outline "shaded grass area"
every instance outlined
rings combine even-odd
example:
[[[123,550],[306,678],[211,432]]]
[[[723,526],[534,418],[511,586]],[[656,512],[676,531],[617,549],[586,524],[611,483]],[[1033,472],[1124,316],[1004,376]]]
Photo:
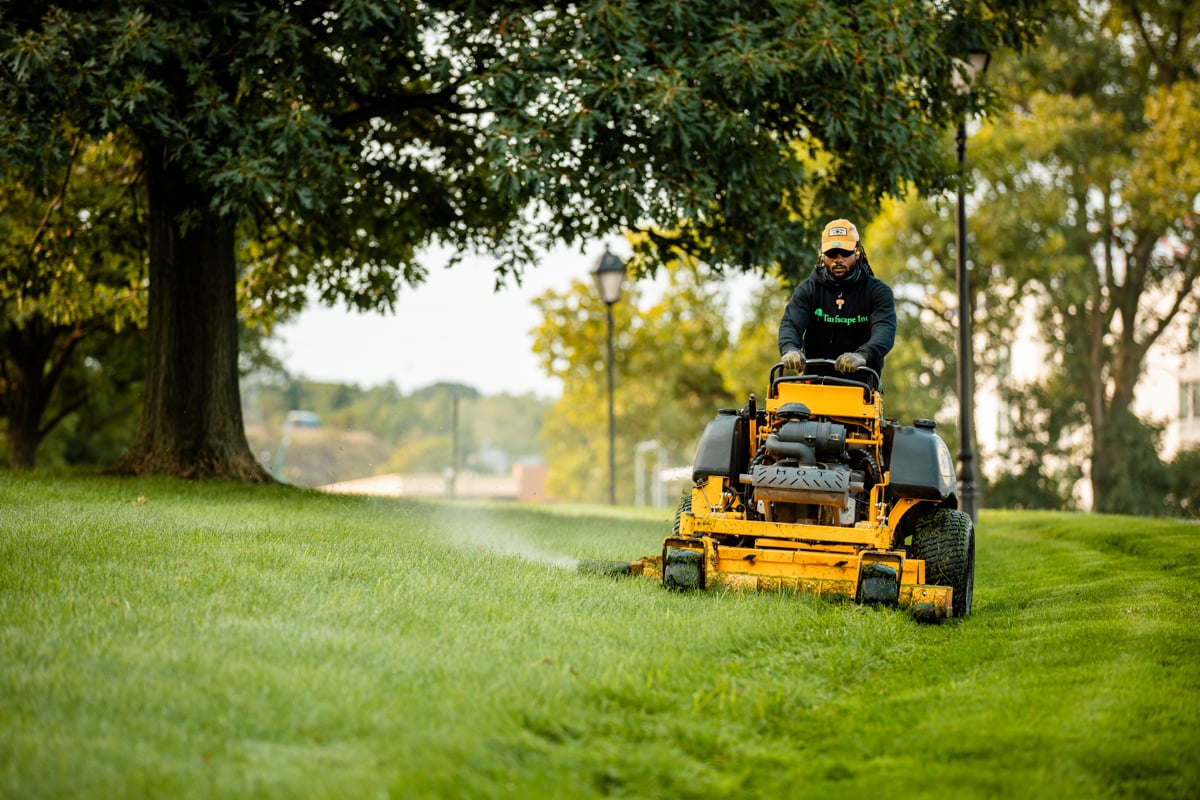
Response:
[[[643,579],[614,579],[576,573],[575,558],[627,559],[656,552],[671,524],[668,511],[486,506],[329,496],[290,488],[0,474],[0,795],[7,797],[881,797],[1196,797],[1200,787],[1194,753],[1200,742],[1199,528],[1181,522],[1047,513],[984,513],[979,530],[975,614],[966,621],[923,627],[899,612],[786,595],[678,594]]]

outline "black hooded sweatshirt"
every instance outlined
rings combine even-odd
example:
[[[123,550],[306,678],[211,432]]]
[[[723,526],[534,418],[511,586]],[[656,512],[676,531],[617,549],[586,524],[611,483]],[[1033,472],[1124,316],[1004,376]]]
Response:
[[[807,358],[835,359],[844,353],[857,351],[866,357],[866,365],[882,376],[885,355],[893,348],[897,322],[893,292],[883,281],[875,277],[863,254],[856,267],[839,281],[822,265],[817,266],[809,277],[797,286],[786,308],[779,327],[778,346],[781,355],[794,349],[804,352]]]

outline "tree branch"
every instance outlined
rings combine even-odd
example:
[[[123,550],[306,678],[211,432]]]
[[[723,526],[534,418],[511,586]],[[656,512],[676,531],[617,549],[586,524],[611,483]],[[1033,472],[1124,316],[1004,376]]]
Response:
[[[1177,53],[1159,52],[1156,48],[1144,21],[1142,11],[1137,0],[1128,0],[1127,7],[1152,63],[1160,70],[1163,77],[1163,84],[1169,88],[1175,83],[1179,72],[1179,67],[1175,60]],[[1182,47],[1186,37],[1183,31],[1183,12],[1181,7],[1172,17],[1174,24],[1174,39],[1177,47]],[[1168,36],[1166,40],[1168,47],[1173,38]]]
[[[54,387],[61,376],[75,348],[90,332],[94,331],[96,326],[86,326],[81,322],[76,322],[67,332],[63,344],[53,355],[43,381],[47,396],[52,392]]]
[[[1179,259],[1188,264],[1188,269],[1181,269],[1182,276],[1182,284],[1176,293],[1175,298],[1168,313],[1159,316],[1156,324],[1147,340],[1147,344],[1152,343],[1158,339],[1182,309],[1185,302],[1193,297],[1193,292],[1200,277],[1200,259],[1195,259],[1195,249],[1193,241]]]
[[[87,394],[84,393],[65,405],[37,431],[37,438],[39,442],[67,417],[85,405],[88,398]]]
[[[81,138],[77,137],[73,143],[70,155],[64,171],[63,181],[58,193],[51,200],[42,219],[35,230],[29,245],[29,252],[31,259],[49,224],[50,220],[54,213],[61,205],[65,199],[71,176],[71,168],[81,146]]]

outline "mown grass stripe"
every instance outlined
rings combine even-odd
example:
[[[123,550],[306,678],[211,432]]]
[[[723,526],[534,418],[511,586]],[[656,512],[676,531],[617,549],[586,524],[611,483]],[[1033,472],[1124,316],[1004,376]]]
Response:
[[[1197,528],[1183,523],[1063,514],[985,512],[980,527],[975,615],[939,626],[916,625],[906,614],[796,595],[671,594],[649,581],[578,574],[570,566],[580,558],[631,558],[656,552],[670,526],[670,512],[603,508],[534,508],[335,497],[284,488],[0,473],[0,797],[602,797],[889,796],[922,797],[1195,797],[1200,791],[1194,753],[1200,740]]]

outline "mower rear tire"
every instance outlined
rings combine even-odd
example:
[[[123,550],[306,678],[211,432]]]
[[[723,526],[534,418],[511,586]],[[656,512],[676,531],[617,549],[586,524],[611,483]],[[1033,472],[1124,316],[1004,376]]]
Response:
[[[953,617],[966,617],[972,610],[975,555],[975,540],[973,526],[970,516],[956,509],[940,508],[917,520],[914,529],[911,552],[913,557],[925,560],[925,579],[928,584],[949,586],[953,589],[952,612]]]
[[[681,525],[681,518],[683,514],[691,514],[692,510],[692,498],[690,492],[684,492],[674,516],[673,529],[673,534],[676,538],[680,535]]]

